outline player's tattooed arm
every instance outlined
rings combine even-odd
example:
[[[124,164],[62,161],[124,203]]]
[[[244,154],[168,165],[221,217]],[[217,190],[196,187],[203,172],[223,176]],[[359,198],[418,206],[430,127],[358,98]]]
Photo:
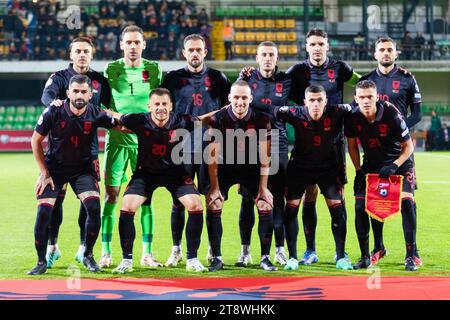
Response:
[[[266,140],[264,141],[260,141],[259,144],[260,169],[260,177],[258,194],[255,201],[263,200],[267,203],[273,208],[273,196],[267,187],[268,183],[268,179],[270,168],[270,160],[271,156],[270,145],[270,140]]]
[[[401,152],[399,156],[393,163],[399,167],[411,156],[414,150],[414,146],[411,138],[409,138],[409,139],[401,143],[402,148]]]
[[[347,138],[348,144],[348,148],[349,154],[356,171],[361,170],[360,154],[358,146],[356,137],[351,138],[349,137]]]
[[[112,118],[113,117],[116,122],[116,126],[111,129],[112,130],[121,131],[119,132],[126,133],[134,133],[125,126],[124,126],[121,120],[121,118],[123,115],[123,114],[110,110],[105,110],[105,112],[109,114]]]
[[[41,195],[48,183],[51,187],[54,191],[54,184],[52,178],[51,178],[47,167],[45,163],[44,153],[43,142],[46,136],[42,135],[35,131],[34,132],[31,141],[32,148],[33,154],[40,170],[40,174],[36,183],[35,190],[36,194]]]

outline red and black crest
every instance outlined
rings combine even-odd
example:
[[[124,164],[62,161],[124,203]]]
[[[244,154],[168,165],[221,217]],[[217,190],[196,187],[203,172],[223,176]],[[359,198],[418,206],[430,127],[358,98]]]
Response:
[[[97,90],[99,87],[99,82],[96,80],[92,80],[92,86],[94,90]]]
[[[188,84],[188,80],[187,79],[183,79],[181,80],[182,86],[186,86]]]
[[[398,90],[400,87],[400,81],[396,80],[392,81],[392,86],[393,90]]]
[[[334,79],[335,75],[335,73],[334,69],[328,69],[328,78],[331,79],[329,80]]]
[[[92,129],[92,122],[90,121],[85,121],[84,124],[84,128],[83,126],[84,132],[84,134],[89,134],[91,129]]]
[[[357,126],[356,126],[358,131],[362,131],[362,126],[358,124]]]
[[[258,89],[257,88],[257,83],[256,82],[252,84],[253,91],[254,90]]]
[[[168,142],[173,142],[173,138],[174,139],[176,134],[175,130],[171,130],[168,132],[169,134],[170,141]]]
[[[283,83],[276,83],[275,89],[276,87],[276,93],[282,93],[283,89]]]
[[[379,128],[380,134],[385,135],[387,132],[387,124],[381,123],[380,125],[379,123]]]
[[[148,70],[143,70],[142,72],[142,76],[143,80],[148,80],[149,76],[149,74]]]
[[[327,117],[325,118],[324,118],[323,122],[324,130],[327,131],[331,129],[331,118]]]
[[[253,124],[248,124],[246,128],[247,130],[251,129],[255,129],[255,125]]]
[[[66,124],[66,122],[65,121],[61,121],[60,124],[61,128],[64,129]]]
[[[192,178],[188,177],[186,177],[184,181],[184,184],[187,185],[191,185],[193,182]]]
[[[146,130],[145,133],[146,136],[150,136],[150,131],[148,130]]]
[[[207,76],[206,76],[204,80],[205,86],[207,87],[211,87],[211,78]]]

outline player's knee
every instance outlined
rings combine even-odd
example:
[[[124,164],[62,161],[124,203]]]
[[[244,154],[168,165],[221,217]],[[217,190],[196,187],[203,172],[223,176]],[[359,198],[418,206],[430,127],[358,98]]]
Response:
[[[270,211],[271,214],[272,210],[272,206],[264,200],[261,199],[257,201],[257,208],[260,215],[262,212],[266,212]]]
[[[328,208],[330,208],[340,205],[342,205],[342,201],[341,200],[327,199],[329,198],[325,199],[326,203]]]
[[[119,187],[106,187],[105,192],[105,201],[109,203],[116,203],[118,202],[118,198],[120,191]]]
[[[203,211],[203,209],[201,199],[199,196],[192,196],[189,200],[187,204],[185,204],[185,207],[188,212],[199,212]]]
[[[208,205],[207,209],[210,210],[221,210],[223,206],[223,201],[219,199],[216,199],[216,200],[212,202],[212,203]]]
[[[38,232],[45,232],[45,231],[48,227],[50,225],[52,212],[53,208],[53,204],[46,202],[40,202],[38,205],[36,221],[35,230]]]

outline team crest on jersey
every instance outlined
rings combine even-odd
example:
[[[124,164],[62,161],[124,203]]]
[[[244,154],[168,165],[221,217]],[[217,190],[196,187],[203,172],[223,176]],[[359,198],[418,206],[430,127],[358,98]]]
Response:
[[[85,121],[84,124],[84,129],[83,133],[86,134],[90,134],[90,132],[92,128],[92,122],[90,121]]]
[[[186,177],[184,181],[184,184],[187,185],[191,185],[193,182],[192,178],[188,177]]]
[[[150,75],[149,76],[149,71],[147,70],[143,70],[142,73],[142,83],[147,83],[150,81],[148,80]]]
[[[182,79],[181,82],[182,86],[186,86],[188,84],[188,80],[186,79]]]
[[[387,124],[381,123],[380,125],[379,123],[379,128],[380,136],[385,137],[387,134]]]
[[[330,131],[331,129],[331,119],[327,117],[326,119],[325,117],[323,121],[324,131]]]
[[[292,114],[294,114],[296,109],[296,108],[293,107],[289,109]]]
[[[283,89],[283,83],[276,83],[276,87],[275,85],[276,91],[278,93],[282,93]]]
[[[97,90],[99,87],[99,82],[96,80],[92,80],[92,86],[94,90]]]
[[[305,128],[309,127],[308,126],[308,122],[306,121],[304,121],[302,122]]]
[[[150,132],[151,131],[147,130],[146,129],[145,134],[147,137],[150,136]]]
[[[168,135],[169,133],[169,139],[170,137],[169,143],[177,142],[174,139],[176,135],[176,131],[174,130],[169,130]]]
[[[358,131],[361,132],[362,130],[362,126],[360,125],[358,125],[356,126]]]
[[[207,76],[206,76],[204,80],[205,85],[207,90],[211,87],[211,78]]]
[[[399,91],[400,85],[400,81],[396,80],[395,80],[393,81],[392,82],[392,90],[394,93],[398,93]]]
[[[335,78],[334,80],[335,74],[334,69],[330,69],[329,68],[328,73],[329,82],[335,82]]]
[[[257,83],[253,83],[252,86],[253,90],[256,90],[257,88]]]
[[[61,121],[60,124],[61,129],[64,129],[66,125],[66,122],[65,121]]]

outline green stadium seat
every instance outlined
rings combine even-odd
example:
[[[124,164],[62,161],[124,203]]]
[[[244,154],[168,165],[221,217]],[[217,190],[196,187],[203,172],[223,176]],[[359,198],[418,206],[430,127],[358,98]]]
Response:
[[[4,114],[0,114],[0,122],[2,125],[5,121],[5,117],[6,118]]]
[[[280,17],[284,16],[285,12],[284,14],[284,9],[283,7],[275,6],[277,7],[272,7],[271,14],[276,17]]]
[[[8,106],[6,109],[6,110],[5,114],[8,115],[15,115],[16,113],[16,107],[14,106]]]
[[[6,107],[4,106],[0,106],[0,114],[5,114],[6,111]]]
[[[26,107],[26,113],[28,114],[32,114],[34,115],[36,111],[35,112],[36,107],[31,105],[27,106]]]
[[[226,12],[225,8],[221,7],[216,7],[215,13],[217,17],[224,17],[226,16]]]
[[[16,115],[14,119],[14,123],[21,123],[23,124],[25,120],[25,119],[24,115]]]
[[[15,119],[14,115],[6,115],[5,118],[5,123],[10,124],[14,123],[14,117]]]
[[[3,125],[3,129],[6,130],[12,130],[13,128],[12,124],[8,123],[6,123]]]
[[[34,125],[29,123],[28,123],[24,125],[24,130],[32,130],[34,129]]]
[[[16,108],[16,114],[24,115],[26,112],[26,107],[24,106],[19,106],[17,107]]]
[[[22,123],[17,123],[13,125],[13,129],[18,130],[23,130],[24,128],[24,124]]]

